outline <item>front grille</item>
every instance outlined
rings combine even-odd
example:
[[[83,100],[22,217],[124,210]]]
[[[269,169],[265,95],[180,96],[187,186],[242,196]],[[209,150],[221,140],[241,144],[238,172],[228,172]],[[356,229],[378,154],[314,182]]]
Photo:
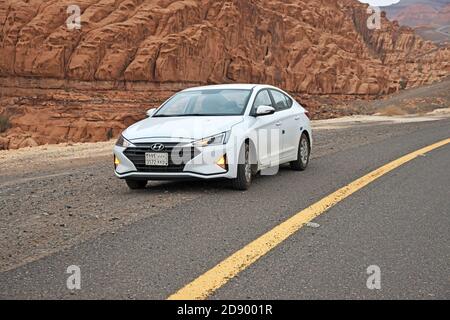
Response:
[[[141,144],[135,144],[136,147],[130,147],[124,151],[125,156],[131,161],[139,172],[156,173],[167,173],[182,172],[187,162],[188,162],[200,154],[200,151],[194,147],[184,147],[178,143],[160,143],[164,145],[164,150],[159,153],[169,153],[169,164],[167,167],[153,166],[147,166],[145,163],[145,153],[157,153],[150,148],[156,143],[147,144],[149,143]],[[173,161],[179,159],[183,159],[183,163],[177,163]],[[172,159],[174,154],[178,154],[179,158],[177,159]]]

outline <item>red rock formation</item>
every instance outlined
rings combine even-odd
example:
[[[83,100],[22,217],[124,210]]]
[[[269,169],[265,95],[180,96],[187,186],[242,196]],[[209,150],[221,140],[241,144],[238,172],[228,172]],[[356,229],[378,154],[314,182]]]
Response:
[[[267,0],[249,1],[236,0],[232,1],[211,0],[195,1],[91,0],[77,1],[83,13],[81,30],[68,30],[65,24],[67,6],[74,1],[30,1],[27,5],[20,0],[2,2],[4,24],[0,50],[1,59],[0,74],[12,76],[32,76],[91,81],[114,80],[165,82],[228,82],[232,81],[277,83],[294,92],[323,93],[385,93],[393,81],[390,67],[404,62],[406,53],[414,59],[434,49],[433,45],[415,36],[411,30],[400,28],[384,19],[382,32],[371,32],[365,27],[367,16],[364,6],[352,1],[271,1]],[[429,75],[435,81],[441,75],[432,69]],[[443,63],[435,66],[441,70],[446,61],[436,61]]]
[[[173,85],[174,90],[192,84],[241,82],[268,83],[282,87],[296,95],[347,95],[374,96],[394,92],[401,87],[416,86],[436,81],[450,73],[450,53],[448,48],[438,48],[416,36],[411,29],[400,27],[383,18],[381,31],[368,31],[366,7],[355,0],[183,0],[76,0],[82,11],[80,30],[68,30],[66,23],[68,5],[74,4],[74,0],[0,0],[0,74],[4,83],[17,82],[18,86],[8,85],[8,96],[20,96],[34,88],[46,88],[51,91],[54,81],[62,81],[55,88],[69,91],[78,86],[94,91],[106,84],[111,89],[122,87],[137,89],[141,83],[154,85]],[[55,136],[76,141],[104,139],[106,127],[114,127],[114,135],[122,126],[110,117],[90,119],[92,104],[88,103],[77,111],[64,112],[64,105],[41,110],[48,115],[40,119],[30,115],[35,108],[23,105],[11,115],[13,126],[7,133],[33,131],[38,143],[45,141],[45,136]],[[23,83],[21,79],[34,79],[26,85],[27,91],[13,91]],[[95,122],[103,122],[105,127],[94,129],[97,133],[89,133]],[[114,114],[124,114],[130,110],[120,110],[119,104],[114,103]],[[47,127],[49,123],[61,128],[50,134]],[[83,118],[78,121],[70,120],[72,116]],[[16,147],[18,143],[9,143],[9,147]]]

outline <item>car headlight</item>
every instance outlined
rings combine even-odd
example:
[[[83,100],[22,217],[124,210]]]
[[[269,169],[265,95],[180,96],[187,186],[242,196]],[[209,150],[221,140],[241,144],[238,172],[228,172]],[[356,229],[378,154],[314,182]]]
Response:
[[[227,143],[230,135],[228,131],[223,133],[219,134],[209,137],[193,142],[194,147],[203,147],[212,146],[223,145]]]
[[[116,143],[116,147],[117,146],[125,148],[131,147],[135,146],[121,135],[118,139]]]

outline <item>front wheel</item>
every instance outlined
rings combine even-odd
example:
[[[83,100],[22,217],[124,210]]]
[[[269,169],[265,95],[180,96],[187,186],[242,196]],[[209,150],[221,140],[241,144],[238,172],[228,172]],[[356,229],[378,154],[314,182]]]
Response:
[[[239,156],[239,160],[237,166],[237,177],[234,179],[232,181],[233,188],[237,190],[248,190],[251,184],[252,180],[252,166],[250,160],[250,148],[248,143],[245,143],[242,147]]]
[[[310,145],[309,140],[306,134],[304,133],[303,133],[300,139],[298,150],[297,160],[290,163],[290,165],[293,170],[300,171],[304,171],[307,167],[309,163],[310,155]]]
[[[146,188],[147,182],[146,180],[132,180],[128,179],[127,178],[126,183],[131,190],[137,190]]]

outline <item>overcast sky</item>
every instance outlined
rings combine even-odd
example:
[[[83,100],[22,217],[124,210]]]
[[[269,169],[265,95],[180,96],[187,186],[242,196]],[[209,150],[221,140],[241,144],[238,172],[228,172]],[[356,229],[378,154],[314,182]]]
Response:
[[[358,0],[363,3],[367,3],[371,5],[372,6],[387,6],[398,3],[401,1],[399,0]]]

